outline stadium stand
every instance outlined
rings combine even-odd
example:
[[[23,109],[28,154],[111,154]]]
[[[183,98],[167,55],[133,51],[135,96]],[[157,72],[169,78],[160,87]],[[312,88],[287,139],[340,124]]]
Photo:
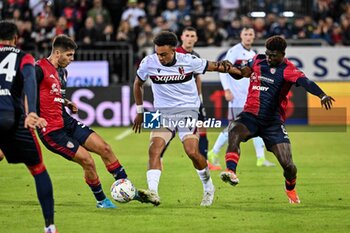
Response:
[[[199,40],[195,46],[229,46],[239,41],[239,32],[244,25],[253,25],[257,35],[256,46],[262,45],[265,38],[274,35],[283,35],[288,41],[288,45],[323,46],[345,46],[350,45],[350,1],[346,0],[239,0],[232,1],[222,0],[218,1],[200,0],[128,0],[121,1],[105,0],[32,0],[28,1],[20,0],[0,1],[0,18],[13,20],[18,25],[20,32],[19,46],[24,50],[33,53],[37,59],[44,56],[48,53],[51,39],[56,35],[64,33],[74,38],[82,49],[77,51],[77,59],[82,60],[98,59],[107,57],[110,62],[110,84],[129,83],[130,73],[149,50],[152,43],[153,35],[162,30],[172,30],[178,34],[186,26],[194,26],[198,31]],[[125,71],[122,67],[128,67],[130,71]]]

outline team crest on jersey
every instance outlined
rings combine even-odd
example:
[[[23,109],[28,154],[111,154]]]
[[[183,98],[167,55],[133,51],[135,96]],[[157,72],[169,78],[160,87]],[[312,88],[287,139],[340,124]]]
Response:
[[[67,147],[71,149],[74,148],[74,144],[70,141],[68,141],[66,145]]]
[[[183,75],[185,73],[184,70],[183,66],[180,66],[178,69],[180,74]]]
[[[270,72],[271,74],[275,74],[276,70],[276,68],[270,68]]]
[[[60,91],[57,85],[58,84],[53,83],[51,87],[51,89],[50,94],[54,94],[59,95],[60,93]]]
[[[258,78],[256,74],[257,73],[253,73],[250,78],[251,82],[258,82]]]

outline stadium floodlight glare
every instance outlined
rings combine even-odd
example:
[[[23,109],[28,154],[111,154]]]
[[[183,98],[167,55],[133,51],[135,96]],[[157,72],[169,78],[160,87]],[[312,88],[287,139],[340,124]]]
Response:
[[[262,11],[252,11],[254,12],[250,12],[250,16],[256,18],[265,17],[266,15],[266,13]]]
[[[283,13],[282,11],[282,16],[285,17],[294,17],[294,15],[295,15],[293,11],[284,11]]]

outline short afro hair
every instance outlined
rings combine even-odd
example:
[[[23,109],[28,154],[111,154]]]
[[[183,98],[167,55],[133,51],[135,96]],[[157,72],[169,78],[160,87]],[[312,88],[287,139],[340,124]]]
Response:
[[[286,40],[280,36],[273,36],[269,38],[268,38],[265,43],[265,47],[269,50],[272,51],[276,51],[285,52],[285,50],[287,46]]]

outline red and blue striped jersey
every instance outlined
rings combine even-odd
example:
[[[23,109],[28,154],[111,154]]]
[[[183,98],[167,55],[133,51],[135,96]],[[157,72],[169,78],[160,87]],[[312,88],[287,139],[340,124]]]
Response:
[[[19,110],[24,113],[23,97],[24,82],[24,78],[22,71],[24,66],[27,65],[34,66],[34,58],[30,55],[15,47],[6,45],[0,45],[0,110],[5,111],[12,111]],[[35,79],[34,75],[33,77],[25,77],[30,78]],[[35,87],[31,88],[34,89]]]
[[[64,107],[65,89],[65,82],[62,83],[62,79],[66,80],[65,79],[66,72],[65,69],[61,68],[56,69],[54,65],[48,60],[48,59],[44,58],[37,61],[36,66],[36,77],[38,82],[39,98],[39,111],[40,117],[45,118],[48,124],[45,132],[42,132],[44,135],[50,132],[64,127],[64,122],[63,115],[65,111]]]
[[[260,119],[265,120],[270,120],[278,118],[284,122],[286,117],[286,111],[288,100],[287,96],[291,87],[299,78],[304,77],[305,79],[305,74],[301,71],[291,62],[286,57],[281,64],[275,67],[268,66],[266,55],[258,54],[247,64],[252,68],[253,72],[250,78],[250,83],[247,100],[244,108],[244,112],[249,112],[255,115]]]

